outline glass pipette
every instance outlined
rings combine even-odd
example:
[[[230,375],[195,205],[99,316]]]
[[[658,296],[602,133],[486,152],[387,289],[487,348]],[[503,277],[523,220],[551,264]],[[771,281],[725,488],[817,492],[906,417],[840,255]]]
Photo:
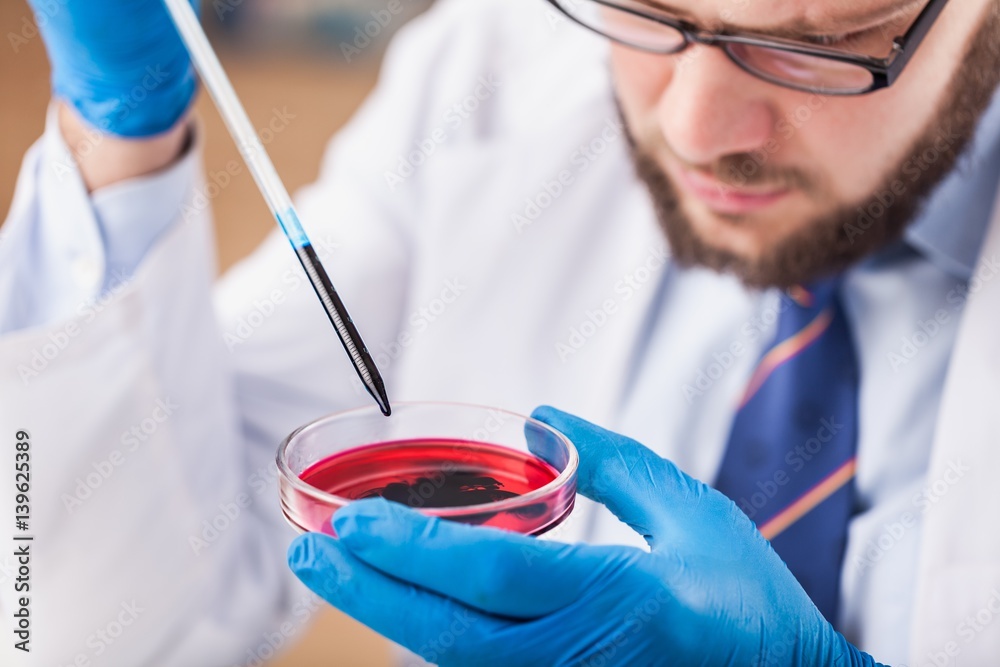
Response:
[[[186,46],[206,88],[210,94],[274,217],[288,239],[364,385],[387,417],[391,412],[383,380],[343,303],[332,284],[300,222],[292,201],[207,38],[189,0],[163,0]]]

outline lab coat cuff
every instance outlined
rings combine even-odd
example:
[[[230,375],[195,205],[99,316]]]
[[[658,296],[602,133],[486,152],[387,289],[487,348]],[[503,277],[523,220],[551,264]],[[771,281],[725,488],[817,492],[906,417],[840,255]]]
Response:
[[[56,302],[51,304],[45,320],[61,316],[68,307],[95,299],[100,294],[105,260],[104,245],[87,190],[75,158],[61,132],[59,121],[59,104],[52,102],[47,113],[45,132],[42,138],[42,156],[36,172],[38,205],[37,231],[35,249],[38,275],[63,277],[46,296]],[[102,139],[97,131],[90,139],[95,145]]]
[[[51,104],[44,134],[30,149],[23,164],[11,212],[3,228],[5,240],[0,249],[0,295],[5,300],[0,310],[0,331],[6,333],[43,325],[63,318],[99,293],[104,262],[103,245],[86,189],[74,159],[62,137],[58,122],[57,106]]]
[[[76,305],[93,301],[118,288],[131,276],[156,242],[181,217],[182,209],[198,177],[198,152],[195,141],[188,141],[183,154],[170,165],[149,175],[128,179],[88,193],[77,163],[60,130],[57,104],[52,104],[49,110],[43,142],[43,158],[37,175],[39,186],[39,236],[42,252],[49,263],[59,262],[68,270],[69,276],[60,286]],[[94,129],[94,134],[76,149],[84,151],[103,140],[105,135]],[[201,134],[192,129],[193,137]]]
[[[199,180],[199,157],[201,153],[196,138],[202,134],[192,122],[189,126],[189,137],[182,155],[168,166],[154,173],[116,183],[94,191],[91,198],[96,223],[103,242],[104,260],[102,294],[113,290],[130,279],[151,249],[173,226],[190,220],[198,213],[190,196]]]
[[[14,201],[0,239],[0,292],[5,298],[0,310],[0,334],[46,325],[70,317],[106,295],[118,291],[137,268],[158,240],[190,210],[187,217],[204,217],[202,209],[192,209],[190,196],[200,177],[197,142],[189,141],[184,153],[168,167],[148,176],[130,179],[89,194],[74,156],[63,137],[58,121],[58,104],[49,107],[44,134],[26,155]],[[104,138],[97,130],[89,140],[95,145]],[[77,150],[87,150],[86,140]],[[195,137],[202,133],[192,130]]]

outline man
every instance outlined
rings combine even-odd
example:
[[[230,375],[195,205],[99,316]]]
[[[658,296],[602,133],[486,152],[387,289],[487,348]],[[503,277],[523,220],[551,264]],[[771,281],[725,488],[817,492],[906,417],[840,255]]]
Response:
[[[987,233],[1000,174],[1000,107],[995,103],[1000,7],[995,0],[895,2],[457,2],[439,4],[394,45],[377,92],[332,147],[319,181],[298,197],[305,224],[332,249],[326,262],[387,378],[392,399],[458,399],[526,411],[548,402],[612,428],[622,436],[546,407],[534,415],[567,433],[581,451],[580,490],[589,499],[557,539],[607,543],[567,545],[433,521],[386,502],[356,503],[332,520],[340,538],[300,536],[287,554],[294,573],[328,601],[432,662],[444,664],[871,664],[873,660],[914,664],[989,664],[1000,652],[1000,549],[993,525],[998,357],[990,320],[996,305],[997,232]],[[284,548],[265,463],[284,434],[319,414],[365,401],[282,240],[275,237],[223,279],[209,303],[209,247],[186,114],[193,88],[180,49],[153,0],[129,8],[151,28],[142,40],[102,30],[123,11],[117,2],[67,3],[45,28],[58,97],[45,138],[28,157],[3,248],[3,429],[30,428],[38,474],[36,521],[51,551],[39,554],[39,619],[61,635],[39,650],[61,662],[87,651],[94,621],[78,619],[84,600],[100,623],[126,600],[138,601],[143,621],[101,651],[106,664],[227,664],[240,659],[296,600],[278,565]],[[174,75],[147,92],[156,104],[118,105],[156,62]],[[95,124],[109,133],[82,151]]]

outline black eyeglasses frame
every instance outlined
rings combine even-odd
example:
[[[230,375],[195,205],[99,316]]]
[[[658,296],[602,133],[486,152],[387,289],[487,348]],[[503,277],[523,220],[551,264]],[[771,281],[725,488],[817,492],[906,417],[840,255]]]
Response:
[[[948,0],[930,0],[904,34],[893,39],[892,54],[883,58],[860,55],[820,46],[813,46],[792,40],[705,31],[690,23],[622,6],[607,0],[581,0],[595,3],[673,28],[683,35],[684,41],[679,48],[667,51],[653,49],[624,41],[601,31],[581,21],[556,0],[548,0],[555,8],[574,22],[607,39],[631,48],[664,55],[675,55],[696,44],[721,48],[736,65],[751,75],[779,86],[807,92],[844,96],[861,95],[890,87],[897,81],[947,4]],[[862,67],[872,75],[872,83],[867,88],[849,91],[842,91],[796,85],[751,69],[727,48],[730,44],[762,47],[821,58]]]

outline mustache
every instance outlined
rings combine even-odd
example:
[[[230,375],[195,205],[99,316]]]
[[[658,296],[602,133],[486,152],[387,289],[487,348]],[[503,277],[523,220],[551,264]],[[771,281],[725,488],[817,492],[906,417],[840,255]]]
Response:
[[[660,144],[664,153],[687,169],[700,172],[711,176],[720,183],[721,189],[737,189],[751,187],[772,190],[801,190],[808,194],[817,190],[815,179],[799,168],[768,163],[769,155],[757,152],[749,153],[736,153],[724,156],[710,164],[702,165],[691,163],[683,159],[665,142]]]
[[[691,169],[700,170],[712,176],[725,187],[736,188],[757,187],[776,190],[780,189],[801,190],[807,193],[812,192],[815,188],[814,180],[802,170],[794,167],[768,164],[752,153],[726,155],[710,165],[703,166],[684,164]]]
[[[656,141],[656,147],[664,154],[687,169],[700,172],[711,176],[720,183],[722,189],[735,189],[751,187],[773,190],[800,190],[807,194],[814,194],[819,192],[818,180],[800,168],[780,165],[769,164],[770,154],[762,151],[754,152],[736,153],[724,156],[711,164],[703,165],[692,163],[680,157],[666,142]],[[642,156],[649,166],[658,165],[659,161],[653,158],[654,151],[639,143],[626,122],[619,103],[617,99],[620,120],[626,129],[626,137],[630,151],[633,156]]]
[[[654,168],[669,182],[661,162],[653,157],[657,153],[662,153],[688,169],[710,175],[720,183],[720,190],[738,189],[750,187],[771,190],[798,190],[807,195],[822,194],[821,179],[811,175],[803,169],[770,163],[771,153],[763,150],[725,155],[711,164],[703,165],[692,163],[680,157],[669,144],[658,137],[644,142],[638,141],[637,136],[627,122],[620,100],[616,94],[614,101],[619,120],[624,128],[626,141],[633,159],[640,158],[648,169]]]

